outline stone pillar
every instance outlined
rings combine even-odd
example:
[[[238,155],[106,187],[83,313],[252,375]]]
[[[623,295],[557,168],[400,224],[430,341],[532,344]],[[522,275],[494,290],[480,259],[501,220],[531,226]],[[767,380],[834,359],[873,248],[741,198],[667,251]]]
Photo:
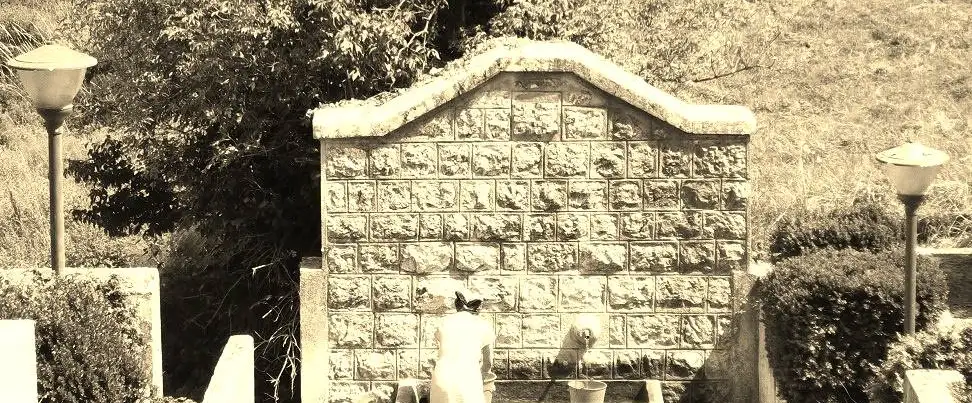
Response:
[[[964,378],[959,372],[952,370],[942,370],[921,369],[906,371],[904,389],[904,403],[953,403],[956,401],[949,388],[952,383],[964,382]]]
[[[35,346],[35,325],[33,320],[0,320],[0,353],[3,357],[4,364],[0,366],[0,401],[7,403],[37,403],[37,370]]]
[[[327,289],[327,279],[326,274],[321,268],[321,258],[306,258],[300,264],[300,288],[299,292],[300,312],[301,379],[301,401],[307,403],[316,403],[327,402],[328,397],[330,368],[328,354],[329,344],[328,340]]]
[[[235,335],[230,337],[222,352],[204,396],[203,403],[253,403],[255,399],[254,369],[254,350],[252,337],[248,335]]]

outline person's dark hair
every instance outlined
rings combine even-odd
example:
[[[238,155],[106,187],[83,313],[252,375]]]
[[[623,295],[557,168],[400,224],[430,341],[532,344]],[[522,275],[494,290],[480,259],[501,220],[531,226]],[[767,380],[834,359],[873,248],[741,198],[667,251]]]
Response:
[[[459,312],[465,311],[478,314],[481,307],[482,301],[481,299],[475,299],[467,301],[464,295],[461,292],[457,291],[455,293],[456,297],[455,304],[456,310]]]

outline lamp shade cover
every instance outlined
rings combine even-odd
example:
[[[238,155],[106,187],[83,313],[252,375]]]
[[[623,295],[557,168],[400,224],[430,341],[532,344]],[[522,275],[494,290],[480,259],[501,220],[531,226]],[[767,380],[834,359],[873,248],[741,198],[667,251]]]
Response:
[[[86,69],[97,64],[97,60],[90,56],[59,45],[45,45],[15,57],[7,61],[8,66],[15,69],[25,89],[36,108],[45,109],[61,109],[71,105],[82,85]]]
[[[924,195],[943,165],[949,160],[949,156],[942,151],[927,147],[915,142],[911,142],[883,151],[876,155],[876,159],[883,164],[884,171],[900,195],[912,195],[917,196]]]

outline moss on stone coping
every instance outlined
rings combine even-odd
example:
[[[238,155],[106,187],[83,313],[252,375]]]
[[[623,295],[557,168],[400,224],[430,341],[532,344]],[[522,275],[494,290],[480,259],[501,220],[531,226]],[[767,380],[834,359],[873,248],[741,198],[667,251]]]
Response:
[[[371,137],[383,136],[484,83],[500,72],[571,72],[604,91],[688,133],[706,134],[749,135],[756,131],[755,115],[748,107],[732,105],[701,105],[687,103],[649,84],[642,79],[581,46],[570,42],[553,41],[507,40],[494,42],[470,57],[452,62],[436,74],[425,77],[408,89],[381,94],[366,100],[348,100],[321,106],[313,111],[313,134],[316,139]]]

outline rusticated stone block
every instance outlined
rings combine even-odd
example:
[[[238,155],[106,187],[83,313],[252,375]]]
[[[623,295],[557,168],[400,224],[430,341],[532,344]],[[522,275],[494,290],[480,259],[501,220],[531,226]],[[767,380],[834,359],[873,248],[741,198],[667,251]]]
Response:
[[[462,181],[460,185],[461,199],[461,208],[468,211],[479,210],[492,210],[494,205],[493,200],[494,200],[493,181],[487,180],[471,180],[469,181]]]
[[[526,348],[555,348],[561,345],[563,335],[560,331],[560,320],[558,315],[554,314],[525,314],[522,318],[522,330],[523,346]]]
[[[711,241],[687,241],[680,243],[679,254],[680,252],[679,271],[684,273],[697,272],[710,273],[715,270],[716,254],[715,243]]]
[[[398,379],[419,378],[419,349],[400,349],[398,352],[397,357]]]
[[[476,216],[474,224],[476,239],[483,241],[520,241],[522,229],[521,216],[517,214],[480,214]]]
[[[328,316],[328,329],[331,346],[343,348],[362,348],[371,347],[374,328],[374,314],[370,312],[331,312]]]
[[[658,276],[657,281],[656,306],[660,310],[691,312],[702,312],[704,309],[704,304],[706,296],[706,277],[696,276],[683,276]]]
[[[447,243],[422,242],[403,245],[401,251],[401,270],[410,273],[423,274],[448,271],[453,263],[453,249],[451,245]]]
[[[730,346],[733,341],[732,338],[734,329],[733,328],[733,324],[730,316],[726,315],[716,315],[716,322],[717,326],[716,335],[716,345],[722,347]]]
[[[447,109],[437,114],[431,114],[421,117],[417,121],[417,128],[415,132],[412,136],[406,137],[407,140],[416,141],[437,141],[454,139],[452,121],[456,111],[451,109]]]
[[[673,180],[645,180],[644,185],[644,208],[652,210],[675,210],[679,208],[680,196],[678,182]]]
[[[706,355],[703,351],[697,350],[671,350],[666,353],[667,358],[666,367],[666,379],[692,379],[699,375],[704,365]]]
[[[627,315],[628,347],[661,348],[668,348],[677,347],[679,340],[679,317],[674,315],[644,314],[646,315]]]
[[[591,145],[591,154],[592,166],[591,177],[614,178],[619,178],[624,177],[626,170],[625,146],[623,142],[593,142]]]
[[[547,144],[545,152],[546,164],[545,169],[546,177],[561,178],[586,177],[589,169],[588,165],[590,158],[589,154],[590,148],[589,143],[568,143],[555,142]]]
[[[575,75],[566,74],[564,86],[559,89],[563,92],[564,105],[575,106],[594,106],[603,107],[607,104],[606,94],[593,87],[588,83]]]
[[[379,211],[393,211],[408,210],[410,206],[411,196],[410,183],[407,181],[382,181],[377,183],[377,193],[378,207]]]
[[[413,305],[416,312],[423,313],[443,313],[454,312],[455,308],[455,292],[462,292],[466,291],[466,285],[461,281],[453,278],[436,276],[432,277],[415,277],[415,283],[414,298]]]
[[[515,143],[512,149],[511,176],[519,178],[538,177],[542,177],[541,172],[543,153],[543,145],[540,143]]]
[[[627,266],[628,250],[625,243],[615,242],[613,243],[581,243],[579,250],[579,263],[581,272],[596,273],[612,273],[624,270]]]
[[[527,246],[528,252],[528,269],[532,272],[560,272],[572,270],[576,269],[576,245],[567,243],[534,243]]]
[[[636,178],[651,178],[657,175],[658,156],[656,143],[645,141],[634,141],[628,143],[628,171],[629,177]]]
[[[530,192],[529,182],[516,180],[508,181],[499,180],[496,184],[496,200],[498,209],[507,210],[525,210],[529,208]]]
[[[554,211],[563,209],[567,207],[567,181],[534,181],[532,185],[533,203],[534,210],[547,211]]]
[[[323,185],[323,201],[325,212],[329,213],[340,212],[346,212],[348,207],[347,200],[347,192],[345,182],[325,182]]]
[[[329,275],[328,280],[329,306],[332,309],[347,310],[370,309],[371,296],[370,295],[370,277],[359,275]]]
[[[362,395],[368,392],[369,388],[369,382],[338,381],[331,383],[329,393],[329,399],[328,403],[342,403],[355,401]]]
[[[325,221],[327,241],[332,242],[354,242],[365,238],[367,219],[364,215],[338,214],[332,215],[328,215]]]
[[[473,94],[465,94],[470,97],[469,106],[479,108],[504,108],[509,110],[511,103],[511,92],[506,89],[510,85],[504,80],[498,79],[492,80],[482,89]]]
[[[652,240],[654,233],[653,229],[655,225],[655,219],[653,213],[639,212],[632,213],[621,213],[621,235],[623,239],[638,240]]]
[[[617,240],[619,232],[618,226],[619,226],[617,214],[592,214],[590,218],[590,225],[591,239],[598,240]]]
[[[509,369],[509,350],[500,350],[496,349],[493,353],[492,369],[494,374],[496,374],[498,380],[510,380]]]
[[[435,345],[430,345],[430,347],[425,347],[423,344],[423,350],[420,350],[419,357],[419,379],[424,379],[426,380],[431,378],[438,352],[433,349]],[[425,391],[425,389],[420,389],[420,397]]]
[[[702,177],[745,177],[746,169],[746,148],[744,144],[710,144],[702,143],[697,146],[695,151],[694,166],[694,175]]]
[[[556,234],[556,222],[555,215],[551,214],[537,214],[526,216],[527,223],[526,226],[526,230],[527,240],[532,241],[546,241],[555,240]]]
[[[487,109],[485,112],[486,126],[485,135],[488,140],[511,140],[511,110],[507,108],[505,109]]]
[[[570,181],[568,185],[569,187],[569,206],[572,209],[585,210],[600,210],[606,208],[607,192],[607,183],[603,181]]]
[[[458,205],[458,183],[454,181],[417,181],[413,183],[411,191],[412,202],[417,210],[426,211],[457,210]]]
[[[393,177],[398,175],[401,168],[401,153],[399,144],[385,144],[370,150],[369,156],[371,167],[371,175],[375,177]]]
[[[467,144],[438,144],[439,160],[439,174],[445,177],[468,177],[471,171],[471,147]]]
[[[519,310],[523,312],[536,311],[552,311],[556,308],[558,292],[557,285],[557,278],[549,276],[528,276],[520,278]]]
[[[631,257],[630,262],[630,268],[632,271],[645,272],[666,272],[674,270],[676,266],[678,257],[677,244],[673,242],[659,242],[655,243],[630,243],[630,250]]]
[[[724,208],[730,210],[745,210],[748,204],[748,200],[751,192],[751,187],[748,181],[735,181],[725,180],[722,185],[723,191],[723,196],[722,200]]]
[[[417,239],[418,233],[418,214],[375,214],[370,216],[371,235],[371,239],[377,241],[389,241],[412,240]]]
[[[499,246],[496,244],[474,244],[458,243],[455,245],[456,261],[456,269],[461,271],[472,272],[482,272],[495,271],[499,269]]]
[[[610,315],[608,323],[608,342],[610,347],[615,348],[621,348],[626,347],[627,335],[625,324],[625,315]]]
[[[649,138],[651,129],[648,121],[642,118],[631,111],[625,110],[628,108],[612,108],[609,113],[611,136],[615,139],[623,140],[640,139],[645,139]]]
[[[355,350],[355,355],[357,374],[357,379],[370,380],[393,380],[395,376],[395,356],[393,350]]]
[[[661,169],[661,176],[671,178],[685,178],[689,177],[691,173],[692,163],[693,143],[684,141],[666,141],[661,143],[660,161]]]
[[[375,186],[375,182],[348,182],[348,211],[355,212],[361,212],[374,211],[376,194]]]
[[[403,177],[414,178],[418,178],[429,177],[435,173],[437,165],[437,147],[433,144],[428,144],[414,143],[412,144],[404,144],[401,146],[402,150],[402,165],[401,172]]]
[[[664,351],[654,350],[642,350],[641,363],[644,379],[654,379],[659,380],[664,378],[664,369],[665,355]]]
[[[541,353],[543,376],[546,379],[563,379],[576,377],[578,360],[576,351],[560,349],[545,349],[540,351]]]
[[[356,253],[357,253],[355,245],[330,245],[325,247],[325,266],[330,273],[351,273],[355,271]]]
[[[496,319],[496,335],[495,346],[498,348],[520,348],[522,344],[522,327],[521,316],[518,314],[497,314]]]
[[[373,279],[372,290],[374,309],[378,311],[404,310],[409,308],[409,304],[411,300],[411,280],[409,276],[378,276]]]
[[[611,181],[610,186],[610,204],[612,208],[618,210],[635,210],[640,209],[642,199],[641,182],[633,180],[620,180],[618,181]]]
[[[354,373],[354,359],[353,350],[337,349],[332,349],[329,354],[329,362],[332,379],[343,380],[348,380],[353,379]]]
[[[420,351],[420,371],[427,377],[431,375],[431,370],[434,366],[434,359],[437,355],[437,351],[432,351],[427,355],[425,349],[432,349],[437,348],[437,341],[435,337],[435,333],[444,319],[445,315],[421,315],[420,322],[420,340],[422,351]],[[426,369],[426,364],[429,367]]]
[[[511,147],[507,142],[500,144],[477,144],[473,145],[472,167],[474,176],[485,177],[507,176],[510,172],[511,162]]]
[[[485,312],[509,312],[515,310],[518,297],[517,287],[518,283],[516,277],[504,276],[472,276],[469,280],[469,288],[475,293],[479,295],[483,298],[483,303],[482,310]]]
[[[564,139],[602,139],[607,137],[607,115],[606,110],[599,108],[571,106],[566,106],[563,108],[564,120]]]
[[[709,312],[725,312],[730,311],[732,300],[730,277],[710,277],[709,280],[707,301]]]
[[[736,270],[744,269],[747,260],[746,251],[746,247],[744,242],[725,241],[717,241],[717,247],[718,271],[721,273],[727,273]]]
[[[593,349],[587,351],[584,357],[584,361],[580,363],[580,373],[585,375],[593,379],[610,379],[612,376],[612,367],[613,355],[611,350],[601,349]]]
[[[377,347],[395,348],[408,347],[418,347],[418,339],[419,319],[418,315],[409,313],[381,313],[376,315],[376,319],[375,340]]]
[[[470,240],[470,225],[468,215],[461,213],[443,214],[443,239],[449,241]]]
[[[336,144],[326,147],[324,154],[324,171],[327,179],[335,179],[364,177],[367,173],[367,152],[363,149],[348,145],[340,145]]]
[[[673,238],[680,239],[689,239],[701,237],[703,234],[703,216],[701,212],[687,211],[681,211],[679,212],[662,212],[658,213],[657,239],[662,239]]]
[[[456,112],[456,134],[458,140],[485,139],[485,123],[484,110],[480,109],[463,109]]]
[[[714,318],[712,316],[694,315],[685,315],[682,321],[682,348],[712,348],[714,344],[715,326]]]
[[[559,278],[560,298],[560,310],[564,312],[603,312],[605,305],[605,299],[606,277],[600,276],[562,276]]]
[[[532,380],[541,378],[541,359],[538,351],[534,350],[526,350],[518,349],[509,351],[509,370],[511,379],[520,380]]]
[[[571,240],[585,240],[589,238],[589,219],[587,215],[579,213],[560,213],[556,215],[557,229],[557,239],[562,241]]]
[[[613,375],[615,379],[638,379],[642,377],[641,364],[641,359],[642,355],[640,350],[613,350],[614,367],[614,371]]]
[[[513,75],[512,88],[517,90],[538,91],[559,91],[564,87],[566,80],[566,75],[562,74],[555,74],[539,72],[525,72]]]
[[[681,192],[681,197],[684,207],[688,209],[718,209],[720,197],[719,182],[715,181],[686,181],[682,183]]]
[[[741,240],[746,238],[747,231],[746,224],[746,216],[744,212],[711,211],[706,213],[706,226],[711,234],[716,238],[721,239],[728,239]]]
[[[511,244],[507,243],[501,245],[501,269],[504,271],[521,272],[526,270],[526,248],[525,244]]]
[[[441,214],[421,214],[419,218],[419,240],[441,240],[443,237],[443,220]]]
[[[398,246],[394,244],[363,244],[359,246],[359,257],[360,271],[368,273],[381,272],[397,272],[399,268]]]
[[[512,138],[516,141],[548,141],[560,135],[561,122],[561,102],[559,93],[545,92],[515,92],[513,96],[512,109],[513,129]]]
[[[653,277],[645,276],[626,276],[622,277],[611,277],[608,282],[609,300],[609,308],[616,311],[635,312],[650,312],[652,309],[655,290],[655,283]]]

